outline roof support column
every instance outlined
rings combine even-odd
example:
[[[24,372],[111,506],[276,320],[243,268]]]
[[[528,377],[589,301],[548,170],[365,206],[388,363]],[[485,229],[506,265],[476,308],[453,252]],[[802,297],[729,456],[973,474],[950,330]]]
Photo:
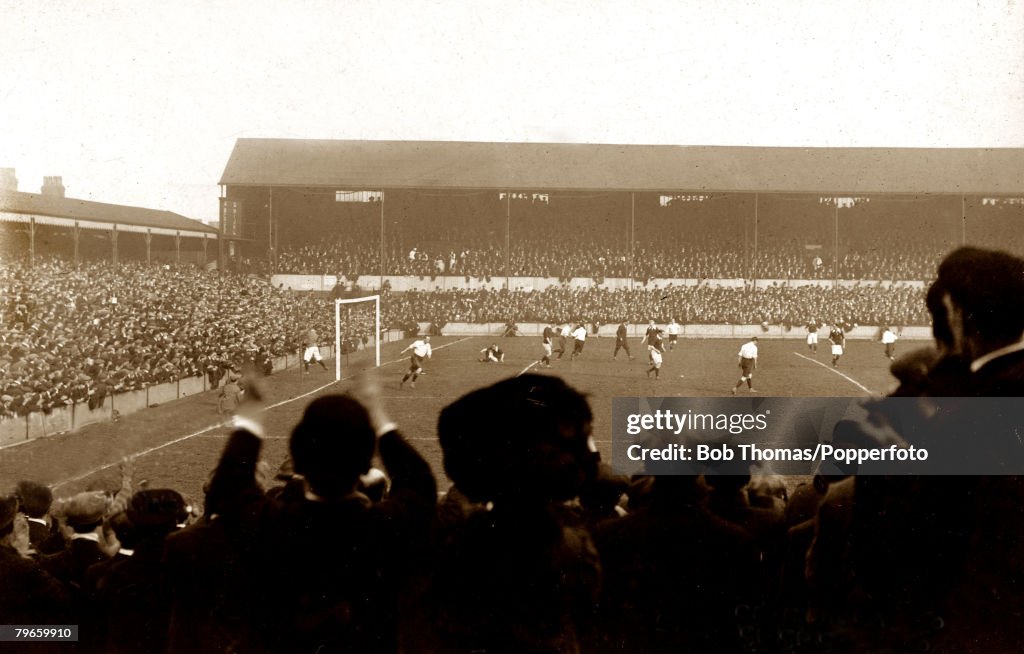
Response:
[[[637,195],[636,191],[630,191],[630,291],[633,291],[633,281],[637,275],[635,253],[634,249],[637,237]]]
[[[755,287],[759,274],[757,267],[758,256],[759,216],[759,194],[755,193],[754,213],[753,236],[753,260],[754,264],[751,271]]]
[[[110,236],[111,240],[112,254],[112,263],[116,265],[118,262],[118,233],[117,226],[115,223],[112,227],[111,235]]]
[[[839,207],[840,201],[839,197],[834,197],[834,223],[833,246],[833,288],[838,289],[840,259],[839,250]]]
[[[80,262],[80,229],[78,221],[75,221],[72,231],[73,245],[73,260],[76,266],[77,267]]]
[[[181,252],[180,243],[181,239],[180,230],[175,235],[176,260],[176,264],[180,264],[180,258]]]
[[[380,199],[380,251],[379,255],[380,259],[379,263],[380,269],[379,286],[379,290],[383,291],[384,278],[385,272],[385,212],[384,208],[385,196],[384,190],[382,188]]]
[[[218,276],[223,276],[226,262],[223,233],[222,231],[217,240],[217,270]]]
[[[151,265],[151,245],[152,235],[151,230],[147,230],[144,236],[145,243],[146,247],[146,261],[147,265]]]
[[[202,262],[204,269],[208,262],[208,256],[207,252],[208,242],[208,237],[205,235],[203,235],[202,240],[202,251],[203,255]]]
[[[511,197],[511,191],[506,191],[506,213],[505,246],[505,288],[510,290],[510,243]]]
[[[271,274],[276,273],[275,256],[273,245],[273,186],[268,187],[268,237],[267,252],[269,267]]]
[[[743,243],[744,251],[743,269],[742,272],[745,279],[753,279],[753,271],[750,253],[749,224],[745,215],[744,217],[743,223],[744,233]]]

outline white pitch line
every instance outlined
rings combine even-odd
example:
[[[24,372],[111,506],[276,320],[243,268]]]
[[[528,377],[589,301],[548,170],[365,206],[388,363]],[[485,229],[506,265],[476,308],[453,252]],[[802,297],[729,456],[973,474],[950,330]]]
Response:
[[[154,447],[139,452],[130,456],[134,457],[139,457],[171,445],[190,439],[218,428],[224,427],[228,423],[220,423],[203,428],[200,430]],[[51,485],[51,489],[55,489],[67,484],[82,480],[92,475],[114,466],[119,462],[105,464],[90,470],[75,477],[61,481]]]
[[[854,379],[834,368],[813,358],[808,357],[797,352],[794,352],[795,355],[823,367],[827,370],[836,374],[845,379],[859,388],[869,395],[875,394],[869,389]]]
[[[211,425],[192,433],[133,454],[132,458],[138,458],[167,447],[201,435],[213,430],[227,426],[228,422]],[[310,391],[265,407],[260,408],[261,412],[276,408],[317,393],[334,384],[351,378],[342,377],[342,380],[333,380]],[[67,484],[79,481],[120,463],[119,461],[100,466],[75,477],[53,484],[50,488],[55,489]],[[465,337],[440,346],[434,349],[439,350],[466,340],[472,337]],[[381,367],[406,360],[402,358],[382,363]]]
[[[522,375],[529,371],[532,368],[540,362],[538,361],[534,361],[522,370],[516,375],[517,377]]]

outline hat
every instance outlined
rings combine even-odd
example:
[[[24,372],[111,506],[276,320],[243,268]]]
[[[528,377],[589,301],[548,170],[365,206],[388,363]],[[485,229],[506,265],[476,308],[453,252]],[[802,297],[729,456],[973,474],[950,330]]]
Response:
[[[948,293],[952,301],[960,307],[971,331],[975,331],[987,338],[996,340],[1017,341],[1024,326],[1024,308],[1017,299],[1024,293],[1024,260],[1009,253],[972,247],[962,247],[949,254],[939,265],[936,283],[940,293]]]
[[[16,497],[11,496],[0,497],[0,532],[4,532],[13,522],[18,510],[18,501]]]
[[[73,496],[67,503],[64,510],[67,524],[73,527],[84,527],[101,522],[107,507],[107,497],[102,491],[88,491]]]
[[[318,398],[308,405],[299,424],[293,430],[290,441],[290,450],[295,472],[305,476],[316,494],[327,495],[349,492],[359,476],[368,470],[376,446],[376,435],[365,408],[356,400],[348,396],[331,395]]]
[[[596,461],[589,449],[589,430],[592,414],[586,398],[559,378],[528,374],[499,382],[491,386],[471,392],[445,407],[439,416],[438,433],[444,456],[445,471],[465,495],[476,503],[500,499],[567,499],[576,496],[583,480],[596,472]],[[487,417],[499,414],[508,418],[495,422]]]
[[[38,483],[29,481],[20,481],[16,487],[14,493],[20,502],[22,511],[28,516],[34,518],[42,518],[49,510],[52,503],[53,497],[51,490],[47,487]]]
[[[182,522],[187,518],[186,504],[182,496],[176,491],[169,489],[145,489],[137,492],[132,497],[127,510],[129,520],[138,527],[162,527],[173,528],[177,523]]]

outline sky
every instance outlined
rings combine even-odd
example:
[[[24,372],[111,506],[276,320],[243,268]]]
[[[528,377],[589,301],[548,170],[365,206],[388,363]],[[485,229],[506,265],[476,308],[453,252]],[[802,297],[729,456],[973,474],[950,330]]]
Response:
[[[167,210],[209,222],[218,218],[219,180],[236,139],[244,137],[569,142],[640,144],[862,147],[1024,147],[1024,0],[918,1],[767,0],[644,2],[584,0],[493,2],[285,0],[65,1],[0,0],[0,167],[16,168],[20,191],[38,192],[44,175],[61,175],[69,197]]]

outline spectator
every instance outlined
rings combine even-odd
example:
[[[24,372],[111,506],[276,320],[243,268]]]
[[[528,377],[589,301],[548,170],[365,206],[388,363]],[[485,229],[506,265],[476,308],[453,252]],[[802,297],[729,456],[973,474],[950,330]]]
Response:
[[[13,497],[0,497],[0,580],[0,615],[6,623],[20,625],[67,624],[74,615],[69,609],[69,595],[64,586],[50,575],[45,569],[29,556],[29,529],[24,517],[18,513],[18,500]],[[60,651],[54,647],[52,651]]]
[[[266,497],[254,478],[261,442],[261,426],[244,419],[230,438],[211,481],[208,500],[215,513],[231,516],[246,576],[261,580],[246,608],[248,636],[270,651],[393,651],[397,646],[397,605],[425,551],[427,531],[436,500],[436,487],[428,465],[394,428],[373,392],[366,392],[366,406],[349,396],[325,396],[310,403],[289,442],[295,472],[301,476],[306,486],[304,496],[288,503]],[[367,472],[376,448],[392,481],[387,500],[375,505],[355,489],[361,475]]]
[[[107,640],[106,652],[137,652],[148,651],[161,652],[165,650],[170,617],[170,602],[161,584],[163,575],[162,562],[165,537],[187,518],[184,499],[177,492],[169,489],[143,489],[133,495],[127,510],[127,518],[132,526],[133,553],[110,566],[96,583],[96,601],[101,613],[105,618],[104,632]]]
[[[1020,620],[1024,597],[1014,581],[1022,573],[1016,557],[1007,554],[1024,546],[1020,507],[1024,501],[1024,486],[1017,476],[974,477],[963,475],[955,477],[919,476],[883,477],[861,476],[831,487],[816,517],[814,540],[808,555],[808,579],[812,595],[812,616],[828,631],[838,623],[851,625],[860,643],[899,648],[926,645],[944,650],[1012,651],[1024,644]],[[928,295],[928,305],[935,317],[938,354],[924,358],[913,352],[910,356],[921,365],[898,361],[893,368],[905,376],[899,394],[944,395],[949,388],[959,388],[958,395],[1019,395],[1019,342],[1024,331],[1024,315],[1015,299],[1024,291],[1024,261],[1002,253],[965,247],[949,255],[939,267],[939,276]],[[958,411],[960,403],[952,403],[947,410],[921,419],[926,446],[936,452],[948,447],[969,471],[971,460],[981,452],[1004,461],[1016,454],[1014,428],[990,424],[979,431],[977,411]],[[878,422],[862,433],[878,434],[879,423],[900,439],[891,422]],[[873,413],[883,413],[884,402],[872,406]],[[896,558],[882,551],[900,553]]]
[[[473,504],[487,503],[487,509],[463,512],[464,519],[447,530],[423,606],[428,611],[422,627],[430,634],[420,646],[422,651],[443,652],[578,652],[581,638],[588,630],[600,577],[596,551],[589,535],[561,503],[577,496],[583,486],[596,475],[596,458],[589,440],[591,414],[585,398],[557,378],[526,374],[466,395],[442,410],[438,430],[445,457],[445,468],[459,492]]]
[[[591,649],[602,652],[742,652],[753,635],[746,630],[751,624],[753,611],[761,599],[758,549],[749,534],[738,525],[718,517],[705,506],[706,488],[698,476],[657,476],[643,506],[624,517],[598,526],[595,534],[604,575],[597,621],[602,626]]]
[[[67,544],[63,550],[42,559],[43,565],[53,576],[81,593],[85,592],[84,584],[87,570],[91,565],[104,561],[116,552],[118,544],[109,540],[109,535],[103,531],[103,521],[109,502],[102,491],[81,492],[69,500],[63,510],[63,520],[68,529]]]
[[[20,481],[15,489],[15,496],[19,500],[21,512],[25,514],[28,522],[30,545],[33,552],[37,555],[53,554],[63,549],[63,541],[51,519],[49,513],[53,498],[52,491],[47,487],[31,481]]]

